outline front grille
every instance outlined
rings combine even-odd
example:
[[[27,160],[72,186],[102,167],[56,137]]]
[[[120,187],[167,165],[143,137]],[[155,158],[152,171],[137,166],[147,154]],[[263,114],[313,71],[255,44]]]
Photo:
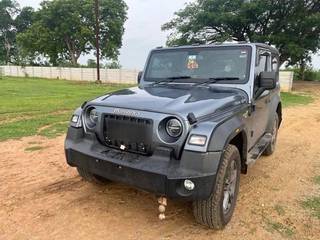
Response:
[[[152,142],[153,122],[151,119],[147,119],[118,115],[108,114],[104,116],[104,133],[105,143],[107,146],[131,152],[148,155],[151,154],[152,148]]]

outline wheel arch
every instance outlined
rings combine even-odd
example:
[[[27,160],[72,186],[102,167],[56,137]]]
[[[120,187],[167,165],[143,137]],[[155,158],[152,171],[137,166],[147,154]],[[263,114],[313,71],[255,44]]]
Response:
[[[224,151],[229,144],[231,144],[237,147],[239,151],[241,158],[241,172],[246,174],[247,170],[247,166],[246,162],[247,160],[248,140],[248,136],[246,126],[244,119],[239,117],[235,117],[227,121],[221,125],[217,127],[211,136],[210,142],[208,147],[208,151]]]
[[[283,103],[279,102],[277,108],[276,113],[277,111],[279,122],[279,128],[282,122],[282,104]]]
[[[246,174],[247,172],[247,163],[246,165],[247,159],[247,154],[248,140],[246,132],[243,130],[241,131],[230,139],[228,143],[229,144],[234,145],[238,149],[241,159],[241,173]]]

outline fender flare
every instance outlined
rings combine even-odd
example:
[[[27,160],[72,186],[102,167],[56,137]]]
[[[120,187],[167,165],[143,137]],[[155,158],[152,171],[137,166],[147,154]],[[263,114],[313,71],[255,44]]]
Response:
[[[238,115],[224,122],[216,127],[212,133],[209,142],[207,151],[213,152],[220,151],[224,151],[225,148],[235,136],[242,132],[246,135],[244,136],[247,137],[247,130],[245,122],[243,117]]]
[[[274,98],[274,100],[269,104],[271,104],[270,109],[268,120],[267,129],[266,127],[266,132],[272,132],[273,125],[274,121],[274,114],[278,114],[277,111],[279,104],[280,104],[281,109],[281,102],[280,97],[276,97],[278,98]],[[282,116],[279,116],[279,124],[280,124],[282,120]]]

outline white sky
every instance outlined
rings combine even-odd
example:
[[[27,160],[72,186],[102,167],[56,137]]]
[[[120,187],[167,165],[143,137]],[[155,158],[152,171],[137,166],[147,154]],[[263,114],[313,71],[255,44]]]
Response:
[[[136,69],[142,69],[149,51],[153,48],[165,45],[167,33],[161,31],[161,25],[170,20],[173,16],[174,12],[182,8],[186,2],[189,2],[193,0],[125,0],[128,6],[129,6],[128,19],[125,25],[126,30],[123,39],[123,45],[119,59],[123,68]],[[42,0],[16,0],[22,6],[30,6],[37,8]],[[320,69],[320,55],[318,55],[313,57],[313,66],[318,69]],[[90,56],[80,58],[80,62],[84,64]]]

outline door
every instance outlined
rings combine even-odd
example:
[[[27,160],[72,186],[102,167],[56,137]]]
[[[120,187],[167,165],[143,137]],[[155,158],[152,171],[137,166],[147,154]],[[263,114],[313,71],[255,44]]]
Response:
[[[252,113],[251,115],[252,121],[252,125],[250,146],[253,147],[265,133],[267,128],[269,113],[270,108],[269,108],[271,100],[271,91],[267,90],[263,91],[259,88],[259,81],[260,73],[264,71],[272,71],[271,62],[271,52],[263,49],[259,49],[257,53],[257,58],[258,58],[255,70],[254,93]]]

